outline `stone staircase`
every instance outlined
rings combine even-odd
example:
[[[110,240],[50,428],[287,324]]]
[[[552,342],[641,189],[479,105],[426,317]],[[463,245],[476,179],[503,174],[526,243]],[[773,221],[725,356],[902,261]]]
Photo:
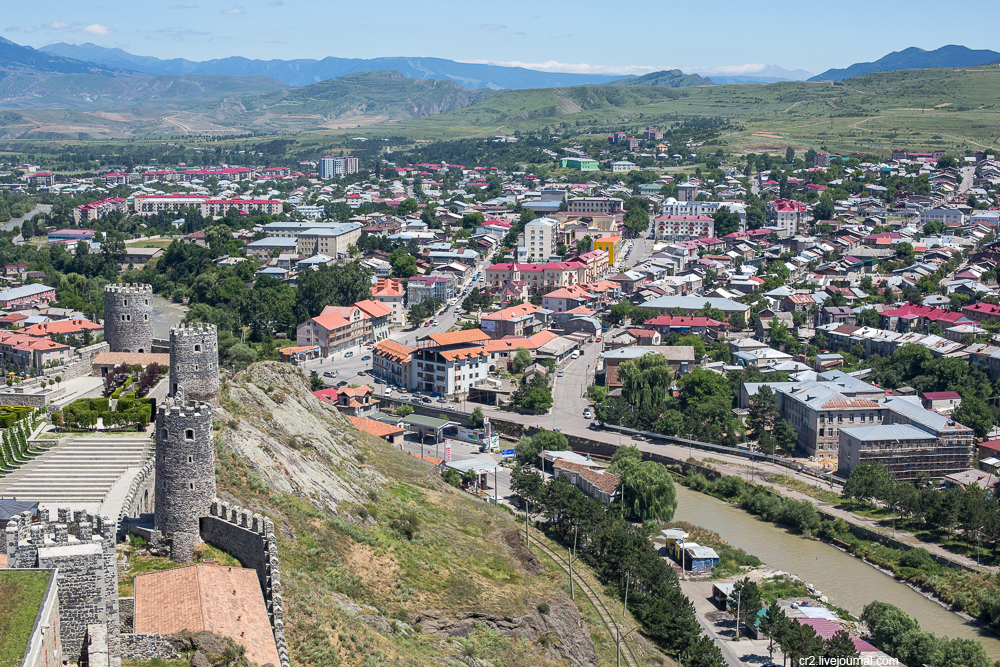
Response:
[[[127,469],[141,466],[151,452],[151,438],[95,437],[68,440],[52,447],[12,472],[0,477],[0,497],[13,497],[25,501],[37,501],[49,506],[62,505],[100,504],[109,490]]]

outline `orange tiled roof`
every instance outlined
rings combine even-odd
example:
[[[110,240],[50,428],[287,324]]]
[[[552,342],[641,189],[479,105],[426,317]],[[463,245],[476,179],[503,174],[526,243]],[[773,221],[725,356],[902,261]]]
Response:
[[[483,347],[476,347],[478,348],[467,349],[469,348],[438,352],[442,357],[450,361],[461,359],[470,359],[489,356],[489,352]]]
[[[57,333],[62,334],[74,334],[87,329],[92,331],[97,330],[103,330],[103,326],[87,320],[79,319],[70,319],[36,324],[24,328],[21,332],[27,335],[38,336],[44,336]]]
[[[345,387],[338,389],[339,393],[352,397],[364,397],[372,392],[371,386],[363,385],[355,388]]]
[[[439,345],[447,345],[476,342],[488,340],[489,336],[479,329],[471,329],[435,334],[430,334],[428,337]]]
[[[588,470],[581,473],[581,476],[600,490],[605,493],[614,494],[619,484],[620,474],[607,472],[601,473]]]
[[[404,363],[410,359],[413,350],[409,347],[392,340],[387,339],[376,345],[373,349],[373,354],[377,354],[397,363]]]
[[[541,307],[528,303],[502,309],[484,316],[482,320],[501,321],[505,321],[509,319],[535,313],[541,309]]]
[[[369,317],[381,317],[391,315],[393,311],[391,307],[379,301],[365,300],[353,304]]]
[[[359,430],[379,437],[383,437],[399,435],[405,433],[405,430],[394,425],[363,417],[357,417],[348,415],[347,417],[355,428]]]
[[[404,292],[401,282],[393,279],[379,279],[375,287],[372,291],[372,297],[379,297],[402,296]]]
[[[134,628],[137,633],[170,634],[184,629],[194,632],[206,630],[232,638],[237,643],[245,647],[248,660],[257,664],[279,664],[279,658],[256,570],[203,564],[197,564],[135,576],[135,597]]]

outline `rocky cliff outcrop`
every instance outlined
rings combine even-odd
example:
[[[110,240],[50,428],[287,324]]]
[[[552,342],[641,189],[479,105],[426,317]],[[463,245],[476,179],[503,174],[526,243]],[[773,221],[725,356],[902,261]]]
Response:
[[[221,437],[225,445],[238,454],[274,491],[294,494],[308,500],[318,507],[336,513],[343,502],[362,504],[370,491],[380,489],[387,481],[377,470],[360,464],[363,442],[359,434],[335,408],[313,396],[305,378],[296,367],[276,362],[262,362],[251,366],[227,382],[223,394],[223,408],[218,415],[220,423],[225,424]]]

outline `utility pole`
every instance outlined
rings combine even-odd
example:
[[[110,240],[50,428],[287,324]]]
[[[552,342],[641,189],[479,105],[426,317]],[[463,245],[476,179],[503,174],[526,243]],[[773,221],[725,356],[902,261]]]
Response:
[[[498,504],[498,478],[497,469],[495,466],[494,471],[494,489],[495,493],[494,500],[495,500],[494,505],[497,506]]]
[[[572,551],[568,547],[569,563],[570,580],[571,588],[571,599],[575,601],[575,589],[573,575],[573,555]]]
[[[528,517],[530,504],[526,499],[525,501],[526,517],[525,528],[526,544],[530,547],[529,525],[529,521]]]
[[[627,573],[626,578],[626,586],[623,607],[623,612],[622,617],[625,618],[625,616],[627,605],[628,590],[630,577],[630,573]]]
[[[738,593],[738,602],[736,618],[736,640],[738,641],[740,637],[740,619],[741,603],[741,599],[742,587]]]

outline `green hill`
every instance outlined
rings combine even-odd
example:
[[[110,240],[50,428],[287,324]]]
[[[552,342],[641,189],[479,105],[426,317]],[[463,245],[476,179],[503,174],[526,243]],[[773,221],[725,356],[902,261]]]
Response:
[[[650,73],[642,76],[626,78],[610,82],[606,85],[641,86],[656,86],[674,88],[693,86],[713,85],[713,80],[696,74],[685,74],[679,69],[665,70]]]
[[[142,76],[110,77],[98,74],[58,74],[52,75],[11,76],[0,79],[0,108],[19,109],[63,108],[79,111],[126,108],[140,106],[162,109],[177,109],[216,101],[235,95],[256,95],[283,90],[288,87],[279,81],[264,77],[168,75],[151,77]]]
[[[460,109],[493,96],[495,91],[484,89],[469,90],[452,81],[411,79],[398,72],[378,71],[356,73],[304,87],[284,90],[273,94],[224,101],[213,109],[202,110],[215,121],[242,127],[277,127],[291,125],[310,128],[341,119],[358,120],[360,124],[417,118]]]

